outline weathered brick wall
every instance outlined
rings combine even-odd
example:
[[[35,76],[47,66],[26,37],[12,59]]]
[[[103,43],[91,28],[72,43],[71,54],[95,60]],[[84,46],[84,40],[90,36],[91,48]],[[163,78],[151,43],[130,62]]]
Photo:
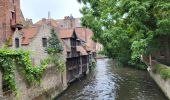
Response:
[[[9,38],[13,33],[14,32],[11,28],[11,23],[10,19],[11,21],[11,16],[12,16],[11,12],[13,12],[17,15],[15,16],[16,18],[16,23],[21,23],[23,20],[24,19],[22,15],[21,14],[20,4],[20,0],[15,0],[14,4],[12,1],[13,0],[0,0],[0,47],[2,47],[2,46],[7,39],[9,39]]]

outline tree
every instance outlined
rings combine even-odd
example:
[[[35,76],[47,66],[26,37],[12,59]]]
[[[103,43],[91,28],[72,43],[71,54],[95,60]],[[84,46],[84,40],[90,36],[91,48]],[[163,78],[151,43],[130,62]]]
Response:
[[[82,20],[82,25],[91,28],[94,33],[93,40],[100,42],[104,47],[104,51],[106,55],[119,61],[124,64],[137,65],[141,66],[140,55],[143,54],[150,54],[156,50],[159,49],[159,45],[157,41],[158,37],[162,37],[167,36],[170,32],[170,1],[168,0],[79,0],[77,1],[84,4],[80,11],[83,15],[84,16],[80,19]]]
[[[54,30],[53,28],[51,31],[51,35],[48,40],[48,45],[46,49],[47,53],[51,55],[56,55],[54,54],[62,53],[60,52],[64,49],[63,48],[59,40],[58,36],[57,36],[55,31]]]
[[[44,61],[54,65],[55,66],[56,66],[58,71],[63,72],[65,69],[65,62],[62,55],[63,48],[61,43],[60,42],[60,41],[54,29],[51,30],[51,35],[48,40],[48,44],[46,50],[49,55],[50,56],[46,59]]]

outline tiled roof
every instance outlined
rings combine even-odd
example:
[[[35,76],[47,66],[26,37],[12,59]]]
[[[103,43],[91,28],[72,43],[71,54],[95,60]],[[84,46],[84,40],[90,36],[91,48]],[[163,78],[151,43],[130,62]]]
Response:
[[[77,46],[77,51],[79,51],[81,55],[88,55],[86,51],[83,47],[84,46]]]
[[[45,19],[45,18],[41,20],[34,24],[37,25],[41,25],[48,24],[56,28],[57,28],[59,24],[58,24],[56,20],[52,19]]]
[[[95,50],[94,46],[95,48],[95,43],[91,38],[93,34],[93,32],[89,29],[81,27],[77,27],[79,28],[75,28],[75,31],[77,35],[77,37],[86,42],[85,45],[86,45],[85,49],[88,51],[90,51],[94,50],[95,52],[94,48]]]
[[[36,35],[39,28],[37,27],[33,27],[35,26],[27,28],[22,29],[23,37],[22,41],[22,45],[28,45],[29,43],[29,39],[34,37]]]
[[[61,29],[59,32],[59,37],[62,38],[68,38],[72,37],[73,31],[75,30],[71,29]]]
[[[85,45],[83,45],[84,49],[87,51],[91,51],[91,48],[89,46]]]
[[[79,38],[85,41],[91,40],[92,35],[93,35],[92,31],[86,28],[80,27],[76,28],[75,27],[75,31],[78,37]]]

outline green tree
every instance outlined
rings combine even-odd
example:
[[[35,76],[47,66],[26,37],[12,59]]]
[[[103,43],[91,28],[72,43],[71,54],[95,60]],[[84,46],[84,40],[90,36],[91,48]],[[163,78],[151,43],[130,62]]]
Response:
[[[48,62],[50,64],[54,64],[52,65],[56,66],[58,71],[63,72],[65,69],[65,63],[64,59],[62,55],[63,48],[61,43],[57,35],[57,34],[53,28],[51,31],[51,35],[48,39],[48,44],[46,50],[49,55],[49,56],[48,58],[44,60],[44,62]]]
[[[158,37],[163,37],[167,36],[170,32],[170,1],[168,0],[79,0],[77,1],[84,4],[80,11],[83,15],[84,16],[80,19],[82,20],[82,25],[91,28],[94,33],[93,40],[100,42],[104,47],[104,53],[108,56],[117,60],[124,64],[128,64],[138,66],[136,67],[144,68],[143,66],[141,67],[142,62],[140,60],[140,55],[143,54],[150,54],[159,48],[159,44],[157,41]]]
[[[64,49],[63,48],[56,33],[53,28],[51,31],[51,35],[48,40],[48,44],[46,50],[48,53],[48,54],[53,55],[60,53],[62,53],[60,52]]]

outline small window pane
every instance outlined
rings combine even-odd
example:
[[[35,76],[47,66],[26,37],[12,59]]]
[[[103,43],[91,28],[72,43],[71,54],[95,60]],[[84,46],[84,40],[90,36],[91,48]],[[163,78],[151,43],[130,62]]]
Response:
[[[42,43],[43,47],[47,47],[47,38],[42,38]]]
[[[15,47],[18,48],[19,48],[19,38],[15,38]]]

